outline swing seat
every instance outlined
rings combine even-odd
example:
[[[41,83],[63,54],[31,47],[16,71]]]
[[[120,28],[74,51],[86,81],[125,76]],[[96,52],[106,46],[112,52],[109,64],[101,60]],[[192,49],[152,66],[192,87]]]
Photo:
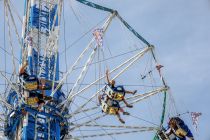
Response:
[[[103,101],[102,102],[101,106],[104,113],[111,115],[116,115],[118,113],[119,109],[119,107],[115,106],[110,106],[106,103]]]
[[[30,91],[33,90],[37,90],[38,88],[38,81],[36,76],[30,76],[26,79],[22,79],[23,83],[24,90],[25,89]]]
[[[175,132],[176,135],[181,138],[185,137],[187,134],[187,133],[184,129],[180,128],[178,128]]]
[[[118,113],[119,109],[120,108],[114,107],[110,107],[109,110],[108,114],[111,115],[116,115]]]
[[[33,105],[37,104],[39,100],[38,97],[29,97],[27,100],[27,104],[29,105]]]
[[[114,100],[121,101],[124,99],[124,93],[117,92],[115,95]]]
[[[108,85],[107,84],[104,91],[106,95],[110,98],[114,100],[121,101],[123,100],[125,95],[124,88],[121,86],[116,87],[113,89]]]

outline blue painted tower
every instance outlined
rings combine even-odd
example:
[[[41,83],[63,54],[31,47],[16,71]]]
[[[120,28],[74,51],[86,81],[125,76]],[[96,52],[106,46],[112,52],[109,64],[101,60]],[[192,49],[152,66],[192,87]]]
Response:
[[[57,140],[64,139],[65,135],[68,134],[68,122],[63,116],[69,113],[67,111],[61,111],[64,113],[60,113],[62,108],[56,106],[65,99],[65,96],[61,90],[61,86],[56,90],[55,94],[51,94],[57,86],[59,82],[59,60],[58,43],[59,33],[60,17],[62,9],[62,0],[56,1],[58,0],[25,0],[25,6],[22,30],[22,46],[20,58],[20,68],[19,79],[11,89],[10,93],[7,98],[7,102],[12,106],[11,111],[8,111],[8,115],[5,124],[5,134],[9,139],[16,140]]]

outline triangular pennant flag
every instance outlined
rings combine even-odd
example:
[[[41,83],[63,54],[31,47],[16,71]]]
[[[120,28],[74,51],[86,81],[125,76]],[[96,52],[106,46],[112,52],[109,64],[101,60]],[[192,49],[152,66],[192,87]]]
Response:
[[[96,29],[93,31],[93,34],[97,43],[99,46],[103,46],[103,29],[98,29],[100,28]]]
[[[191,112],[192,122],[194,126],[196,131],[197,131],[198,127],[198,121],[199,117],[203,114],[202,113],[196,112]]]

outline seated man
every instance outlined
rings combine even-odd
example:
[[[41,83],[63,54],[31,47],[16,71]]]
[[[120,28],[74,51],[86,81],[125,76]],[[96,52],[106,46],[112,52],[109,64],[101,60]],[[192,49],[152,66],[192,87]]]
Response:
[[[107,69],[106,74],[106,76],[108,84],[113,90],[114,91],[119,92],[123,92],[129,94],[133,94],[134,95],[137,91],[138,90],[132,91],[128,91],[123,88],[123,86],[115,86],[115,80],[110,80],[109,76],[109,72]],[[122,100],[126,105],[127,107],[131,108],[134,106],[132,105],[127,103],[127,102],[124,98],[123,96]]]
[[[124,111],[120,106],[118,101],[110,99],[106,94],[102,94],[104,95],[99,95],[98,100],[99,98],[99,102],[102,107],[102,112],[106,113],[110,115],[116,115],[118,118],[120,122],[124,124],[125,122],[120,116],[120,112],[122,112],[124,116],[125,115],[129,115],[129,113]]]
[[[174,117],[170,119],[169,122],[169,129],[167,131],[167,135],[171,135],[172,133],[180,140],[186,140],[186,138],[189,138],[190,140],[194,140],[193,135],[188,127],[184,122],[183,120],[182,120],[178,117]]]

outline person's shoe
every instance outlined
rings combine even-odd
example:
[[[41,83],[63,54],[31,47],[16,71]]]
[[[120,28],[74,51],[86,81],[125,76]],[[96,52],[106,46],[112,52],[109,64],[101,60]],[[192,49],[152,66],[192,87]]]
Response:
[[[136,89],[133,93],[134,96],[137,92],[137,91]]]
[[[133,105],[128,104],[127,106],[126,104],[126,107],[131,108],[133,108]]]
[[[125,124],[125,121],[121,119],[119,119],[120,122],[124,124]]]
[[[131,114],[127,112],[123,112],[123,115],[129,115]]]

